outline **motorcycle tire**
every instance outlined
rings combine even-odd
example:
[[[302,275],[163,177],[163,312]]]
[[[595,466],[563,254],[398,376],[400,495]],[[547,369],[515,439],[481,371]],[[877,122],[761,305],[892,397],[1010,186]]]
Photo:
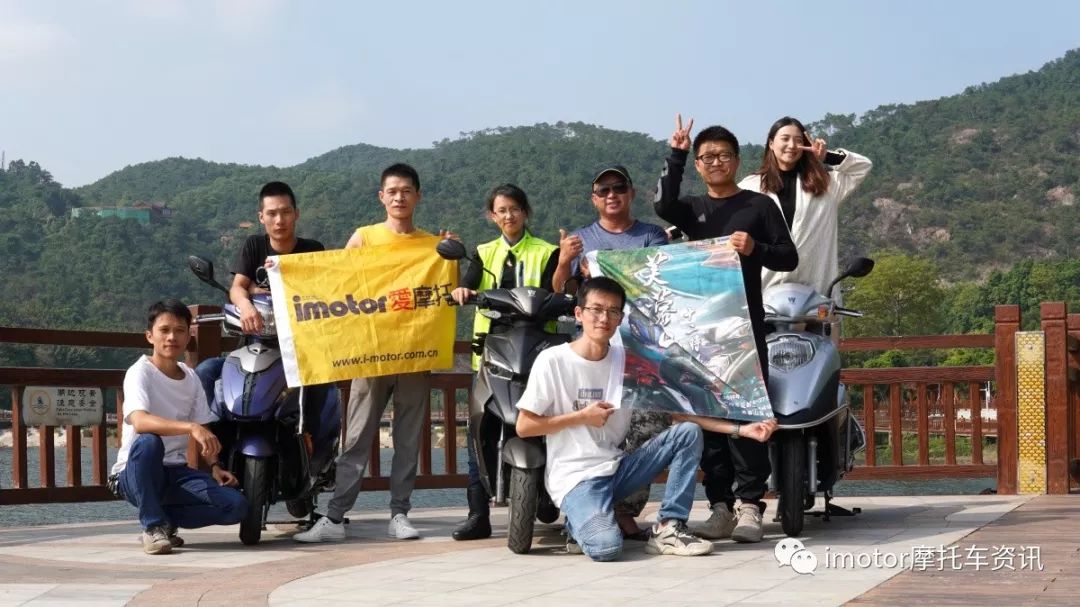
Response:
[[[509,488],[509,513],[508,546],[511,551],[517,554],[527,554],[531,548],[538,505],[540,488],[542,481],[542,469],[531,469],[511,468]]]
[[[259,542],[264,525],[264,518],[269,498],[270,489],[269,462],[268,458],[245,457],[243,461],[244,468],[241,488],[249,504],[248,514],[240,523],[239,538],[244,545],[254,545]]]
[[[782,529],[788,537],[797,537],[802,533],[804,522],[804,507],[806,499],[806,447],[803,435],[798,432],[782,432],[780,446],[781,456],[781,472],[778,489],[780,493],[779,502]]]

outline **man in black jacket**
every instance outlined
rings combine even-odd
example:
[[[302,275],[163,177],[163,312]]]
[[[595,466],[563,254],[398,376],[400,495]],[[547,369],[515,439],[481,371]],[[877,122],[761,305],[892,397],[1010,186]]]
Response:
[[[712,126],[700,132],[691,144],[692,119],[684,129],[680,115],[676,116],[676,130],[670,139],[671,153],[661,174],[654,203],[656,215],[680,228],[690,240],[729,236],[731,246],[739,253],[748,309],[763,377],[767,386],[768,370],[761,279],[762,268],[779,271],[793,271],[798,263],[798,255],[780,209],[768,196],[738,188],[735,179],[739,166],[739,143],[733,133],[721,126]],[[709,540],[728,537],[741,542],[758,542],[763,538],[762,518],[765,506],[763,499],[770,470],[767,445],[706,431],[701,465],[712,515],[696,532]],[[694,165],[707,188],[707,194],[702,196],[680,196],[681,181],[691,146],[694,153]],[[740,502],[737,515],[734,510],[736,496]]]

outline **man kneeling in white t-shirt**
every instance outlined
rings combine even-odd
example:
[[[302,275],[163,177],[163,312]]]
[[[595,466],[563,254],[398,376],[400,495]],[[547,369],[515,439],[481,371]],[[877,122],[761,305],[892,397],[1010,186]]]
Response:
[[[572,342],[547,349],[538,356],[532,368],[526,388],[516,407],[521,410],[515,428],[520,437],[547,435],[547,460],[545,483],[552,500],[566,515],[569,549],[576,545],[594,561],[611,561],[620,555],[623,538],[614,516],[613,503],[647,484],[665,468],[670,468],[657,524],[650,530],[646,553],[690,556],[709,554],[713,544],[690,534],[685,525],[693,502],[695,479],[702,448],[702,427],[765,442],[776,427],[775,420],[742,425],[718,419],[679,415],[672,417],[678,422],[627,456],[619,447],[629,430],[630,409],[617,408],[608,401],[621,398],[624,355],[621,347],[611,348],[608,342],[619,326],[625,302],[625,290],[611,278],[597,277],[586,281],[579,291],[575,316],[582,326],[582,335]]]
[[[122,444],[108,484],[116,493],[138,508],[144,551],[149,554],[167,554],[184,543],[176,529],[237,524],[247,515],[248,502],[236,488],[237,480],[217,459],[221,444],[213,433],[203,425],[212,421],[204,390],[194,371],[178,361],[185,353],[190,337],[191,313],[181,301],[171,299],[152,304],[148,311],[147,339],[154,348],[151,356],[143,356],[125,373]],[[211,474],[187,467],[186,456],[189,435],[198,444],[201,457],[210,466]]]

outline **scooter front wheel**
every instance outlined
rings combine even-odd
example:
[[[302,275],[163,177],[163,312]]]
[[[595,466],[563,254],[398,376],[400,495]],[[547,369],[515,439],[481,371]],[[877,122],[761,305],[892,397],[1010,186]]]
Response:
[[[531,548],[539,498],[540,486],[542,482],[543,469],[525,469],[513,467],[511,471],[509,494],[510,505],[509,510],[508,545],[509,549],[516,554],[527,554]]]
[[[806,448],[803,435],[799,432],[779,432],[781,468],[778,486],[780,494],[779,505],[782,529],[788,537],[797,537],[802,533],[804,522],[804,503],[806,499]]]
[[[243,462],[244,467],[242,485],[242,490],[249,504],[249,509],[247,515],[240,523],[239,535],[242,543],[246,545],[253,545],[259,543],[264,523],[264,517],[269,499],[270,481],[268,459],[248,456],[244,458]]]

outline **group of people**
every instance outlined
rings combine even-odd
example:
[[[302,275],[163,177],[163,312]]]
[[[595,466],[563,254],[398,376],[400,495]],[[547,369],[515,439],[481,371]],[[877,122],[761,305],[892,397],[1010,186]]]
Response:
[[[626,294],[615,280],[591,276],[585,256],[590,251],[658,246],[669,242],[664,228],[634,219],[630,207],[636,193],[629,171],[617,163],[601,169],[592,180],[591,197],[598,216],[593,223],[569,233],[561,229],[557,245],[533,235],[526,225],[532,210],[524,190],[510,183],[496,187],[486,199],[487,216],[500,230],[499,238],[476,247],[475,260],[451,295],[461,304],[477,291],[498,287],[533,286],[561,293],[576,288],[580,334],[572,342],[545,350],[537,358],[518,406],[517,434],[546,437],[548,460],[545,476],[546,489],[567,518],[568,549],[602,561],[618,557],[625,539],[644,541],[646,551],[656,554],[697,555],[712,551],[712,540],[729,537],[742,542],[761,542],[766,482],[770,472],[766,442],[776,428],[775,419],[751,423],[617,408],[623,352],[609,344],[623,317]],[[684,126],[678,115],[654,201],[655,213],[693,240],[726,236],[739,254],[750,319],[763,375],[768,376],[762,288],[780,282],[804,282],[822,291],[837,271],[837,206],[869,173],[871,161],[847,150],[828,151],[824,139],[812,139],[800,121],[785,116],[771,127],[760,169],[737,184],[741,148],[734,133],[715,125],[691,137],[693,121]],[[221,446],[203,424],[209,421],[208,400],[221,363],[200,365],[197,373],[179,361],[186,347],[191,316],[180,302],[170,300],[152,305],[146,335],[154,351],[126,373],[122,448],[111,478],[118,494],[139,508],[145,551],[158,555],[182,544],[176,529],[236,523],[248,507],[232,476],[216,458]],[[394,405],[390,537],[404,540],[420,537],[408,516],[430,383],[427,372],[354,379],[351,386],[346,437],[337,460],[335,489],[324,516],[293,538],[301,543],[344,540],[344,515],[354,505],[381,416],[391,399]],[[238,307],[244,331],[258,332],[262,320],[248,298],[260,289],[255,276],[269,256],[323,250],[322,243],[296,237],[297,201],[288,185],[273,181],[259,192],[259,219],[267,233],[249,237],[236,257],[230,300]],[[434,245],[442,237],[415,227],[412,216],[422,196],[418,173],[406,164],[394,164],[382,172],[378,197],[387,212],[385,221],[356,229],[346,248],[424,240]],[[479,480],[474,445],[469,441],[468,518],[452,533],[455,540],[472,540],[491,536],[487,493]],[[636,521],[647,500],[650,481],[664,468],[670,471],[657,523],[642,531]],[[691,531],[688,525],[697,468],[702,468],[710,517]],[[680,196],[683,173],[690,154],[708,193],[697,196]],[[183,460],[188,435],[195,439],[211,474],[188,468]],[[477,314],[474,332],[486,333],[489,320]]]

